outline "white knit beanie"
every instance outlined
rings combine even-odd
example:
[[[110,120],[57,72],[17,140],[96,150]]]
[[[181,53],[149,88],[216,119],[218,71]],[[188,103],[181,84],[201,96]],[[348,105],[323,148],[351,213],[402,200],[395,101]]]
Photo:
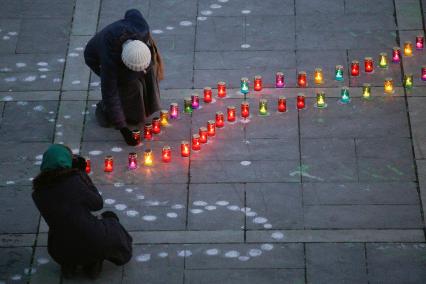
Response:
[[[146,44],[139,40],[127,40],[123,45],[122,53],[121,57],[124,64],[130,69],[137,72],[145,70],[149,65],[151,61],[151,52]]]

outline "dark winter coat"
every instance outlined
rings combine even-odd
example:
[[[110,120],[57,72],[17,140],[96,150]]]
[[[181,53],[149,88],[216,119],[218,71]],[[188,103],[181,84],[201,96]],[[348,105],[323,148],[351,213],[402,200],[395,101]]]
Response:
[[[143,96],[140,103],[143,106],[139,109],[144,112],[143,116],[147,117],[160,109],[160,95],[158,83],[158,79],[154,70],[157,63],[155,59],[157,51],[155,45],[151,44],[150,39],[149,27],[139,10],[133,9],[126,12],[124,19],[115,22],[107,26],[93,37],[86,46],[84,54],[86,63],[101,79],[102,100],[107,110],[110,120],[118,129],[126,126],[126,105],[134,105],[134,102],[125,102],[127,95],[120,95],[120,91],[126,92],[125,86],[131,85],[134,80],[140,80],[146,88],[142,88]],[[152,60],[150,66],[146,69],[146,74],[142,71],[138,73],[127,68],[122,61],[121,56],[123,43],[130,39],[143,41],[150,48]]]
[[[48,243],[48,251],[52,258],[61,265],[68,264],[81,265],[90,264],[96,261],[107,259],[117,264],[124,264],[130,260],[132,249],[132,239],[116,218],[107,218],[99,219],[90,212],[103,209],[103,200],[96,188],[85,172],[77,169],[59,169],[40,173],[33,181],[34,190],[32,195],[34,202],[49,226]]]

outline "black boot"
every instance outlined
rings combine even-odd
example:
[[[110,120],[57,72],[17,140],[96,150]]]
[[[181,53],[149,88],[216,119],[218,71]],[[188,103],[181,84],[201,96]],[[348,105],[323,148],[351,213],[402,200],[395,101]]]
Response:
[[[96,106],[96,109],[95,113],[98,124],[102,127],[107,128],[111,127],[112,125],[108,118],[108,117],[104,109],[104,107],[102,101],[99,101]]]
[[[76,270],[76,266],[74,265],[61,265],[61,272],[64,278],[69,279],[73,277],[75,273]]]
[[[102,271],[103,259],[92,264],[84,266],[83,269],[84,273],[90,278],[93,280],[97,279]]]

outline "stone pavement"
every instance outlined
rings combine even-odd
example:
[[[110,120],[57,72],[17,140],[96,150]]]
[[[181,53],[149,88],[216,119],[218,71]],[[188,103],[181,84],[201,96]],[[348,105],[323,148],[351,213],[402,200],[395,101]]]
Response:
[[[37,174],[42,153],[51,142],[66,143],[75,151],[91,158],[93,169],[92,177],[105,199],[105,209],[114,210],[134,237],[134,257],[125,267],[118,267],[106,262],[100,283],[426,283],[425,207],[426,202],[426,83],[420,80],[420,66],[426,63],[426,51],[414,51],[414,57],[403,57],[402,64],[391,64],[387,70],[376,69],[375,74],[351,78],[347,75],[351,60],[372,56],[377,62],[379,52],[387,52],[424,32],[424,0],[268,0],[264,1],[244,0],[55,0],[2,0],[0,18],[0,198],[0,283],[89,283],[82,275],[71,281],[62,279],[58,266],[47,254],[47,227],[31,201],[31,179]],[[139,8],[148,19],[165,61],[166,79],[161,84],[164,109],[172,102],[178,102],[182,108],[184,98],[222,80],[227,82],[229,96],[175,121],[151,142],[145,142],[135,150],[141,155],[146,148],[154,149],[155,166],[126,170],[127,154],[135,149],[125,145],[117,131],[99,128],[94,118],[94,105],[100,97],[99,78],[90,73],[83,60],[84,45],[95,32],[123,15],[128,8]],[[266,87],[262,92],[252,92],[247,96],[252,112],[249,123],[228,124],[199,152],[186,159],[179,156],[179,143],[229,105],[239,106],[243,97],[238,91],[240,77],[248,76],[251,80],[256,73],[263,76]],[[326,91],[328,108],[320,110],[313,106],[315,93],[320,90]],[[166,144],[174,149],[172,164],[161,163],[159,150]],[[114,155],[116,167],[112,174],[104,174],[102,167],[104,155]],[[348,84],[353,99],[349,105],[338,104],[340,88]],[[324,68],[325,84],[318,89],[311,79],[315,67]],[[274,75],[278,70],[285,73],[288,88],[273,89]],[[295,88],[297,71],[308,71],[308,89]],[[395,95],[383,95],[383,79],[392,76],[396,86]],[[257,116],[259,98],[269,99],[270,116]],[[361,98],[361,85],[366,82],[372,83],[373,99],[367,102]],[[301,90],[307,97],[307,110],[295,110],[295,97]],[[279,95],[288,97],[288,113],[277,113],[275,104]],[[413,90],[402,89],[402,76],[411,72],[415,77]],[[344,83],[333,80],[334,68],[338,63],[345,67]]]

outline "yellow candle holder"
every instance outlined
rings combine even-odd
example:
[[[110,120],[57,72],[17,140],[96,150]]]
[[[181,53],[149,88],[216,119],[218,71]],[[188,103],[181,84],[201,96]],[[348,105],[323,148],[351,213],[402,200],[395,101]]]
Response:
[[[326,108],[327,106],[325,98],[325,92],[318,92],[316,95],[316,102],[315,107],[320,108]]]
[[[379,67],[382,68],[387,68],[388,66],[388,60],[387,53],[383,53],[385,52],[381,53],[380,52],[379,61]]]
[[[404,44],[404,56],[409,57],[411,57],[413,54],[413,46],[411,41],[406,41]]]
[[[393,80],[392,78],[386,78],[384,82],[384,92],[387,94],[392,94],[394,93],[394,89]]]
[[[151,149],[146,149],[144,152],[144,165],[147,166],[152,166],[153,164],[153,154]]]
[[[314,72],[314,80],[315,84],[320,85],[324,83],[323,72],[321,68],[316,68]]]
[[[367,83],[365,83],[363,84],[362,93],[362,98],[366,100],[370,100],[371,98],[371,85]]]

